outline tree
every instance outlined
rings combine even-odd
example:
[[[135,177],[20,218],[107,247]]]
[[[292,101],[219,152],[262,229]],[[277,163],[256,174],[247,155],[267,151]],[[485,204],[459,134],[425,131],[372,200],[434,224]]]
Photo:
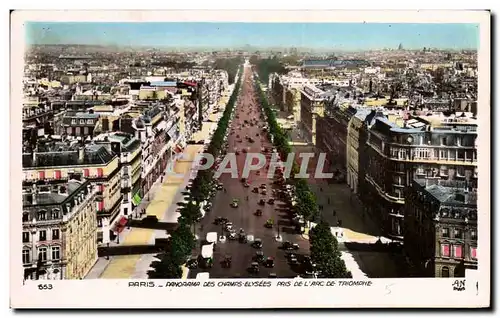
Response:
[[[147,271],[148,278],[153,279],[177,279],[182,278],[182,269],[175,259],[173,259],[169,253],[165,253],[160,261],[153,262],[151,266],[155,269]]]
[[[347,270],[345,263],[341,258],[341,254],[338,248],[338,242],[331,232],[330,226],[326,221],[322,220],[309,232],[311,258],[316,264],[318,269],[321,274],[321,277],[328,278],[347,278],[352,277],[351,273]]]

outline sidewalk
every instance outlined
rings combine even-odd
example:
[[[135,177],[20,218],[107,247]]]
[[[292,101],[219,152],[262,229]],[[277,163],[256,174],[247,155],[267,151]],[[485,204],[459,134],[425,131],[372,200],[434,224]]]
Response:
[[[173,222],[177,221],[177,215],[174,214],[177,208],[176,201],[182,198],[182,193],[191,175],[192,160],[184,160],[174,163],[174,172],[184,175],[180,177],[166,174],[163,184],[158,181],[153,185],[149,193],[151,201],[144,200],[138,208],[146,208],[146,214],[156,216],[159,220]],[[145,265],[145,259],[140,255],[124,255],[112,257],[109,261],[104,258],[99,259],[86,278],[126,278],[137,277],[137,264],[143,269],[146,265],[149,269],[150,262]],[[165,235],[164,231],[159,231],[148,229],[133,228],[129,229],[126,228],[120,235],[120,242],[122,245],[153,244],[156,235]],[[188,158],[193,158],[203,146],[201,145],[188,145],[184,151]],[[152,261],[153,255],[149,255]],[[144,269],[144,274],[148,270]]]

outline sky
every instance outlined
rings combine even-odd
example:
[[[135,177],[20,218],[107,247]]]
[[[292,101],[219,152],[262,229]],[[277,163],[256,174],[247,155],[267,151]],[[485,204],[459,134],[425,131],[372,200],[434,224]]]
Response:
[[[424,47],[443,49],[479,49],[479,24],[399,24],[377,23],[226,23],[218,22],[208,23],[179,22],[157,23],[116,23],[76,22],[64,23],[28,22],[26,26],[26,44],[74,44],[173,47],[233,48],[248,45],[255,47],[298,47],[319,49],[324,48],[342,50],[361,50],[368,49],[397,48],[400,43],[407,49],[420,49]]]

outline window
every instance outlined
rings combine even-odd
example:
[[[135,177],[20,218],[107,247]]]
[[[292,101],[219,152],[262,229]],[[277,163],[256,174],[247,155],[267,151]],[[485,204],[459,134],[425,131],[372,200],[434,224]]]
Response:
[[[456,258],[462,258],[463,256],[462,249],[463,251],[462,245],[453,245],[453,256]]]
[[[446,137],[442,137],[441,140],[441,145],[446,145],[447,143],[447,138]]]
[[[51,214],[51,218],[54,220],[59,218],[59,211],[56,209],[52,211]]]
[[[76,119],[72,119],[71,121],[71,125],[72,123],[73,125],[77,123]]]
[[[80,119],[79,123],[80,121],[80,124],[85,124],[85,120],[84,119]]]
[[[444,237],[448,238],[450,237],[449,228],[442,228],[441,232],[441,236]]]
[[[442,268],[441,273],[441,277],[450,277],[449,268],[445,266],[443,267]]]
[[[28,232],[23,232],[22,235],[22,242],[25,243],[29,243],[30,241],[30,233]]]
[[[454,229],[454,238],[463,239],[463,232],[462,230],[457,228],[458,229]]]
[[[93,124],[93,120],[92,119],[88,119],[87,122],[88,125],[92,125]]]
[[[47,261],[47,247],[40,247],[38,250],[38,257],[40,261]]]
[[[470,236],[472,240],[477,240],[477,231],[475,230],[471,230],[470,232]]]
[[[28,222],[29,220],[29,213],[25,212],[24,212],[22,216],[22,221],[24,222]]]
[[[477,259],[477,248],[475,247],[471,247],[471,258],[476,259]]]
[[[46,212],[44,211],[42,212],[38,212],[37,215],[37,219],[41,221],[47,220],[46,219]]]
[[[25,248],[22,252],[22,258],[23,264],[27,264],[31,263],[31,254],[30,250],[26,249]]]
[[[440,175],[443,176],[448,176],[448,168],[445,166],[441,166],[440,171]]]
[[[101,168],[97,168],[97,177],[102,177],[103,175],[103,169]]]
[[[450,257],[450,245],[448,244],[441,244],[441,256],[448,257]]]
[[[60,258],[60,247],[58,246],[53,246],[51,249],[51,254],[52,258],[50,259],[55,260],[59,260]]]
[[[461,176],[461,177],[465,176],[465,170],[463,166],[457,166],[456,168],[456,172],[457,176]]]
[[[53,229],[52,232],[52,240],[59,240],[60,238],[60,233],[59,229]]]
[[[40,230],[39,233],[39,241],[45,241],[47,240],[46,231],[47,230]]]

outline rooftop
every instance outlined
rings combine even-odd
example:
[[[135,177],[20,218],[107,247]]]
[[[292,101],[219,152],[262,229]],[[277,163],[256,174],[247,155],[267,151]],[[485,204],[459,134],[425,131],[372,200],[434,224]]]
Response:
[[[415,182],[426,192],[442,204],[459,205],[477,205],[477,194],[476,190],[470,189],[466,182],[442,180],[437,180],[415,179]]]
[[[87,145],[82,150],[78,149],[79,146],[75,144],[70,144],[63,142],[58,142],[46,145],[44,151],[40,151],[33,153],[23,153],[23,168],[48,167],[83,165],[105,165],[114,159],[115,155],[103,145],[93,144]]]
[[[33,187],[31,186],[24,187],[23,192],[23,207],[29,206],[40,205],[59,205],[63,203],[74,194],[78,192],[81,188],[86,186],[87,182],[86,181],[70,180],[66,183],[57,185],[42,185]],[[36,190],[36,194],[33,194],[35,188]]]

